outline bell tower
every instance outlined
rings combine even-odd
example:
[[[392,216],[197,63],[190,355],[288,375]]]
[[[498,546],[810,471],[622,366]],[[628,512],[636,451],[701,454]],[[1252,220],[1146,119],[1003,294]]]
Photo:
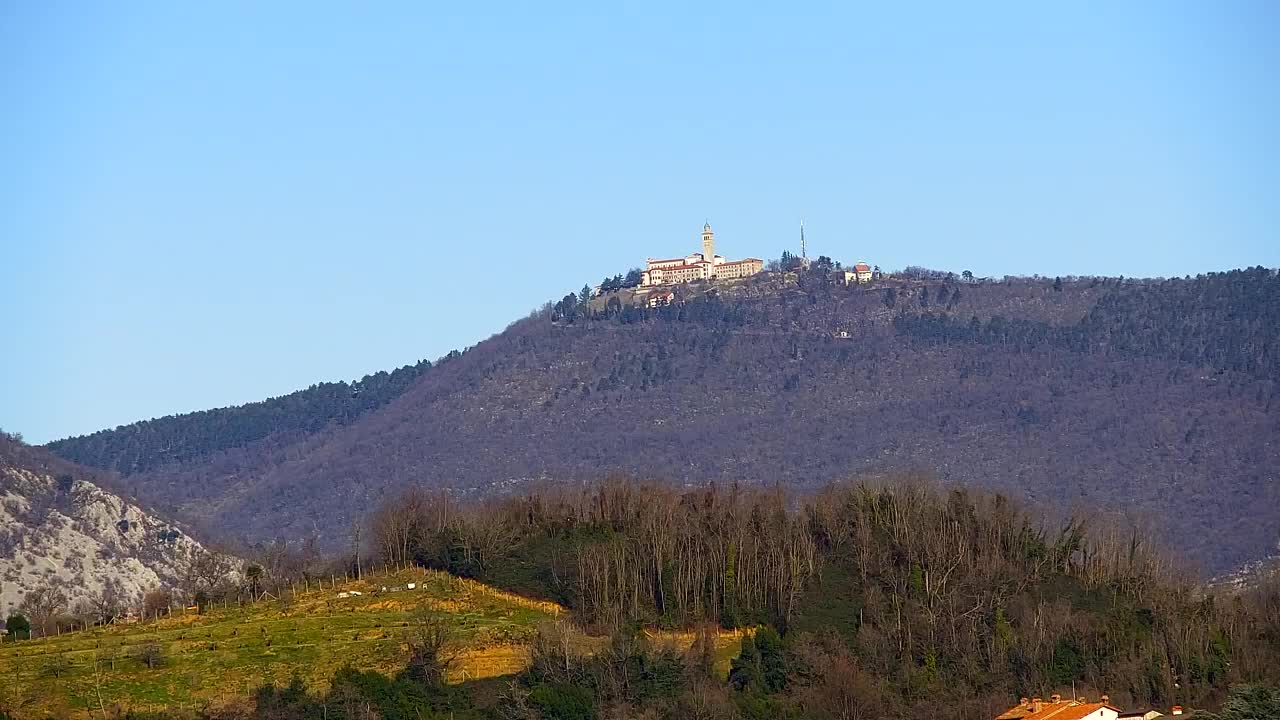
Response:
[[[714,251],[714,234],[708,221],[704,226],[701,237],[702,239],[702,255],[704,261],[714,263],[715,254]]]

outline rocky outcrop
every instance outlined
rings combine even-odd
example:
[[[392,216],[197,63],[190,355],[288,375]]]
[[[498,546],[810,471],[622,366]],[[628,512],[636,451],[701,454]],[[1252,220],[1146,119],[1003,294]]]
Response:
[[[114,597],[122,607],[136,606],[146,591],[177,586],[206,550],[178,526],[154,516],[92,482],[65,474],[56,475],[0,465],[0,612],[5,616],[17,609],[27,593],[38,587],[58,588],[66,598],[65,609],[69,610],[103,596]]]

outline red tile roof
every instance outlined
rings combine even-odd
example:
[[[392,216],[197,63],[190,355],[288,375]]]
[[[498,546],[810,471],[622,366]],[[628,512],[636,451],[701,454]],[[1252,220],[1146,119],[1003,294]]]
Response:
[[[1105,707],[1119,713],[1118,709],[1101,702],[1093,703],[1082,703],[1071,700],[1064,700],[1056,703],[1043,701],[1039,712],[1032,712],[1033,708],[1030,704],[1016,706],[997,717],[996,720],[1080,720]]]

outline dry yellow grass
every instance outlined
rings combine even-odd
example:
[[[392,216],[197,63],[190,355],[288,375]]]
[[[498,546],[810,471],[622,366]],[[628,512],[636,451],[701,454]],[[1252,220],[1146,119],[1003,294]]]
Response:
[[[456,657],[447,677],[448,682],[455,683],[518,673],[527,668],[531,661],[531,648],[526,645],[507,644],[500,646],[469,650],[464,651]]]
[[[699,632],[695,630],[672,630],[646,629],[644,633],[647,639],[656,646],[669,645],[680,650],[686,650],[691,647],[698,637]],[[717,647],[728,644],[739,643],[744,636],[754,634],[755,628],[727,630],[717,627],[715,633]]]
[[[755,628],[728,630],[716,628],[714,646],[714,668],[720,675],[728,675],[731,659],[740,652],[742,637],[754,634]],[[644,633],[650,644],[656,647],[668,647],[680,652],[687,652],[697,640],[699,633],[695,630],[670,630],[646,629]]]
[[[471,592],[531,610],[543,612],[556,616],[565,611],[563,607],[555,603],[547,601],[541,601],[513,594],[473,580],[453,578]]]

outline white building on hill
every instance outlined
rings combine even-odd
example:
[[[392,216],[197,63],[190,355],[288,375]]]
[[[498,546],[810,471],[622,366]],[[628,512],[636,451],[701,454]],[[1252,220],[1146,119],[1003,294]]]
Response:
[[[714,254],[714,234],[709,224],[704,225],[702,233],[702,252],[698,254],[691,254],[682,258],[659,260],[648,258],[641,284],[644,287],[678,284],[699,280],[742,278],[761,272],[763,268],[763,260],[751,258],[736,261],[728,261],[722,256]]]

